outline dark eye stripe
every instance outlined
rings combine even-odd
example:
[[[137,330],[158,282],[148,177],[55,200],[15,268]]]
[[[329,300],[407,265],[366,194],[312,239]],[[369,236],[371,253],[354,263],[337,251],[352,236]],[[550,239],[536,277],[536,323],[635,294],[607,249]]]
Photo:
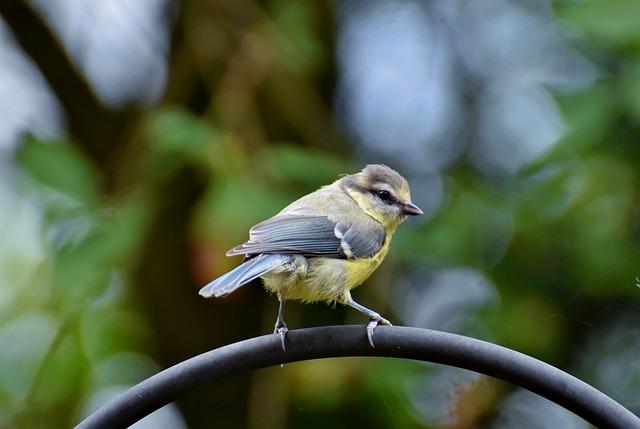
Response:
[[[371,189],[369,192],[378,198],[382,201],[390,205],[395,204],[396,204],[400,201],[392,193],[385,189]]]

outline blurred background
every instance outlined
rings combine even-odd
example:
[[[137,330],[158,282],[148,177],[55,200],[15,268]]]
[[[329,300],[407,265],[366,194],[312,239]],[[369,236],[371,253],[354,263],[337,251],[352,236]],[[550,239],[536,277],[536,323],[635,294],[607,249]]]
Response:
[[[372,161],[388,164],[410,179],[415,201],[427,214],[400,228],[384,266],[353,296],[397,324],[445,330],[488,340],[535,356],[577,375],[640,414],[640,28],[636,0],[345,0],[341,1],[251,0],[2,0],[0,14],[0,428],[68,428],[117,393],[160,370],[201,352],[272,330],[278,304],[257,283],[221,300],[206,301],[197,295],[199,287],[240,262],[223,254],[247,238],[247,229],[300,196]],[[333,359],[294,364],[237,375],[198,388],[137,424],[137,428],[589,428],[583,420],[532,393],[481,375],[442,366],[390,359]],[[339,307],[292,303],[286,308],[289,328],[366,322],[359,313]]]

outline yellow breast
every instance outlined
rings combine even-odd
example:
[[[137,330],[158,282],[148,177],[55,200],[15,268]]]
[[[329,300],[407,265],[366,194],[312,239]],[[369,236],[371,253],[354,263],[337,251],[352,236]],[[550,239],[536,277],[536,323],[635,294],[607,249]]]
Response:
[[[386,256],[389,249],[390,237],[387,237],[379,252],[371,258],[350,260],[346,261],[345,268],[347,272],[347,282],[346,287],[350,290],[359,286],[372,275],[374,271],[378,268]]]
[[[272,272],[263,277],[265,287],[272,292],[281,294],[284,298],[309,302],[316,302],[320,301],[345,303],[346,298],[350,297],[349,291],[361,285],[380,265],[384,259],[389,249],[389,236],[379,252],[371,258],[350,260],[326,258],[312,258],[306,259],[305,268],[300,267],[292,272]]]

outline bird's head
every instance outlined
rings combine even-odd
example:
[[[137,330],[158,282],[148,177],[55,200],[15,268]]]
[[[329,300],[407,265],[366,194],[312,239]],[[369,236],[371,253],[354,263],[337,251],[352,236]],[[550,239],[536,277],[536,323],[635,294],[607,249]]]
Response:
[[[365,167],[361,172],[342,178],[344,188],[354,199],[365,212],[377,220],[391,232],[409,216],[423,214],[422,210],[411,202],[410,189],[407,180],[394,170],[382,164],[373,164]]]

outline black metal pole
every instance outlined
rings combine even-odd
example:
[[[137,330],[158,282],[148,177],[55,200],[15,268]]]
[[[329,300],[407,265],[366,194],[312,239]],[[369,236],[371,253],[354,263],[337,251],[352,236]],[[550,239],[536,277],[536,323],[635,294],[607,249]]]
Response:
[[[640,419],[621,405],[588,384],[552,366],[529,356],[494,344],[459,335],[417,328],[380,326],[376,328],[374,339],[376,347],[372,349],[367,341],[364,326],[358,325],[313,328],[289,331],[286,338],[286,354],[282,349],[278,335],[267,335],[249,339],[222,347],[194,357],[165,370],[143,381],[117,397],[79,423],[77,429],[125,428],[173,400],[193,386],[218,378],[229,373],[266,367],[283,363],[322,358],[356,356],[372,356],[402,358],[434,362],[463,368],[495,377],[523,387],[560,405],[600,428],[623,429],[640,429]]]

